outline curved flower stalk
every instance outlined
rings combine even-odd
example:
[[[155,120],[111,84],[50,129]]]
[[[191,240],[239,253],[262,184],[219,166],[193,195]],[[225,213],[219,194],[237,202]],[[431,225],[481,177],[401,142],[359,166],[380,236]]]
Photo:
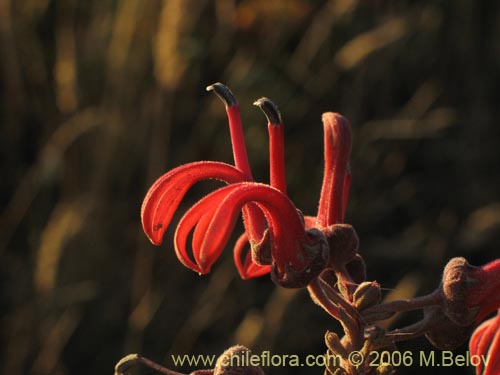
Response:
[[[214,91],[226,105],[229,122],[235,165],[216,162],[195,162],[177,168],[160,177],[151,187],[144,200],[141,212],[144,231],[155,245],[161,244],[163,235],[182,199],[191,186],[198,181],[209,178],[215,178],[228,184],[205,197],[188,210],[178,224],[174,242],[177,256],[184,265],[202,274],[208,273],[228,242],[241,211],[245,229],[234,247],[235,262],[242,278],[258,277],[269,272],[276,283],[288,287],[305,287],[326,267],[335,267],[350,280],[343,266],[355,257],[358,245],[353,228],[338,227],[344,219],[350,181],[348,163],[351,147],[351,130],[348,121],[339,114],[327,113],[323,115],[325,146],[325,171],[317,215],[304,217],[287,196],[284,151],[284,128],[281,115],[276,106],[268,98],[261,98],[254,103],[263,111],[268,121],[270,164],[270,184],[262,184],[253,182],[245,146],[237,101],[227,87],[218,83],[206,88]],[[346,240],[355,238],[346,256]],[[191,243],[192,257],[187,242],[191,231],[193,233]],[[252,250],[246,253],[247,242]]]

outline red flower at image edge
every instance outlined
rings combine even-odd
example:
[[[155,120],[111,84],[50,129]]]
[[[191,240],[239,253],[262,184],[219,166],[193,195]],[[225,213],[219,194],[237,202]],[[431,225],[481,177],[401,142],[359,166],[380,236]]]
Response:
[[[303,216],[288,197],[286,190],[284,150],[284,128],[281,116],[276,106],[268,98],[262,98],[254,103],[262,109],[268,120],[270,160],[270,184],[254,183],[247,156],[238,103],[228,88],[219,82],[206,88],[215,92],[225,104],[228,117],[235,166],[224,163],[209,161],[194,162],[177,167],[160,177],[150,188],[142,204],[141,217],[144,231],[153,244],[160,245],[164,234],[185,194],[196,183],[205,179],[217,179],[227,184],[204,197],[187,211],[178,224],[174,238],[175,251],[180,261],[187,267],[201,274],[208,273],[226,245],[237,222],[238,216],[242,213],[245,232],[239,237],[234,248],[235,263],[242,278],[246,279],[261,276],[270,272],[274,281],[281,285],[291,287],[304,287],[324,269],[329,262],[330,248],[328,241],[335,231],[336,225],[343,222],[351,179],[348,163],[351,149],[351,129],[347,119],[336,113],[323,113],[325,156],[324,176],[317,217]],[[192,257],[189,253],[187,242],[192,231]],[[248,242],[251,250],[244,253]]]
[[[500,374],[500,313],[497,311],[497,315],[490,319],[483,322],[474,332],[471,338],[469,345],[471,355],[478,355],[485,359],[486,363],[480,361],[478,366],[476,368],[476,373],[479,375],[496,375]]]
[[[476,324],[493,312],[497,309],[497,314],[492,318],[481,323],[475,330],[471,338],[469,345],[471,355],[478,355],[485,359],[486,363],[481,362],[476,368],[477,375],[496,375],[500,374],[500,311],[498,311],[500,307],[500,258],[478,267],[468,266],[466,282],[470,286],[467,290],[465,303],[468,308],[475,312],[475,320]]]

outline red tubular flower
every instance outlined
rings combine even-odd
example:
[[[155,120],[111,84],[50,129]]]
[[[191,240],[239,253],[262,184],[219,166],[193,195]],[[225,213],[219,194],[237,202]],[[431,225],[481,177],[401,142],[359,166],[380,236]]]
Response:
[[[323,115],[325,139],[325,173],[317,217],[303,217],[287,196],[285,175],[283,121],[277,108],[268,98],[262,98],[254,103],[262,109],[268,120],[270,159],[270,185],[253,182],[247,157],[239,113],[239,106],[230,91],[220,83],[208,87],[225,102],[229,121],[235,166],[216,162],[205,162],[191,163],[168,172],[154,183],[145,197],[141,213],[144,230],[154,244],[160,244],[163,235],[184,195],[194,183],[207,178],[216,178],[229,184],[206,196],[188,210],[178,224],[174,241],[177,256],[184,265],[202,274],[209,272],[213,264],[221,254],[228,241],[241,211],[244,219],[245,232],[238,240],[234,249],[235,264],[244,279],[263,275],[271,270],[271,276],[276,283],[288,287],[304,287],[322,271],[328,262],[330,250],[329,237],[340,236],[345,243],[345,231],[338,231],[335,226],[344,220],[350,180],[348,161],[351,148],[351,131],[347,120],[338,114],[328,113]],[[192,256],[189,255],[187,240],[192,231]],[[245,253],[247,241],[252,251]]]
[[[476,375],[496,375],[500,373],[500,310],[496,316],[482,323],[474,332],[471,338],[469,345],[471,355],[476,355],[484,359],[485,363],[481,360],[476,368]]]
[[[324,140],[325,160],[324,175],[321,195],[316,222],[319,227],[327,227],[344,221],[345,214],[351,179],[351,174],[348,167],[348,162],[351,150],[352,139],[351,128],[346,118],[336,113],[324,113],[322,117],[324,128]]]
[[[271,245],[274,270],[280,280],[283,279],[282,283],[286,283],[291,268],[302,271],[315,266],[317,261],[310,254],[318,254],[320,264],[323,259],[323,267],[327,252],[327,244],[324,236],[315,236],[315,232],[306,233],[301,217],[288,197],[273,187],[263,184],[246,182],[232,184],[219,189],[205,197],[187,211],[178,226],[174,241],[182,259],[189,259],[186,248],[186,243],[190,232],[194,229],[193,234],[192,245],[195,262],[188,260],[185,264],[201,273],[208,273],[212,265],[222,252],[233,230],[242,207],[249,202],[255,202],[265,214],[269,227]]]
[[[207,179],[216,179],[229,184],[237,182],[252,181],[252,177],[246,150],[241,122],[239,106],[229,89],[219,82],[206,88],[216,93],[225,104],[229,123],[235,166],[223,163],[207,161],[190,163],[176,168],[163,175],[152,185],[143,201],[141,212],[141,218],[144,231],[153,244],[160,245],[164,234],[172,219],[181,201],[189,189],[197,182]],[[248,235],[257,243],[256,239],[262,237],[265,229],[264,217],[261,211],[252,203],[243,207],[243,215]],[[270,271],[269,265],[261,266],[250,261],[238,268],[243,278],[257,277]],[[181,262],[188,267],[200,272],[201,268],[195,264],[177,248],[176,252]]]
[[[497,292],[500,288],[500,258],[482,266],[473,266],[469,264],[465,258],[458,257],[450,260],[444,270],[442,284],[443,308],[446,315],[454,322],[462,326],[467,326],[480,323],[486,317],[500,307],[500,293]]]
[[[500,308],[500,259],[498,259],[480,267],[471,267],[468,276],[472,282],[466,293],[466,304],[469,309],[477,309],[477,314],[475,320],[476,323],[480,322],[486,317],[494,311]],[[497,310],[497,316],[484,322],[474,331],[470,343],[471,354],[483,355],[486,360],[483,368],[482,362],[476,369],[477,375],[496,375],[500,373],[500,316]]]
[[[474,327],[490,314],[500,308],[500,258],[481,266],[471,266],[465,258],[459,257],[450,260],[445,268],[441,285],[442,311],[452,323],[457,325],[458,331],[462,327]],[[481,356],[481,361],[475,370],[478,375],[496,375],[500,373],[500,315],[497,310],[497,315],[479,325],[473,333],[469,343],[471,354]]]

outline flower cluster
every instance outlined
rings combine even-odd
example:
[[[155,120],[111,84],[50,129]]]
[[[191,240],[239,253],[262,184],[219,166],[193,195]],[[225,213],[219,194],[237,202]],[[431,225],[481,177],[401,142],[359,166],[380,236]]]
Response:
[[[500,308],[500,258],[482,266],[471,266],[465,258],[455,258],[450,261],[445,269],[442,283],[443,303],[443,310],[449,321],[450,330],[457,332],[462,330],[466,333],[470,333],[470,328],[474,328],[490,314]],[[477,375],[492,375],[500,373],[500,318],[498,314],[494,317],[485,321],[474,330],[470,343],[470,353],[483,356],[487,359],[486,364],[481,363],[476,369]]]
[[[231,91],[220,82],[206,88],[218,96],[226,106],[235,165],[211,161],[193,162],[176,168],[161,176],[151,187],[145,197],[141,211],[143,229],[153,244],[160,245],[164,234],[185,194],[198,181],[206,179],[217,179],[227,184],[204,197],[187,211],[178,224],[174,237],[175,251],[180,261],[187,267],[201,274],[207,274],[224,249],[237,222],[238,217],[242,214],[245,230],[236,243],[234,250],[235,263],[242,278],[246,279],[261,276],[270,272],[273,280],[280,285],[287,287],[305,287],[330,263],[340,257],[346,263],[356,255],[357,239],[352,227],[343,225],[351,178],[348,163],[351,150],[351,126],[344,117],[335,113],[323,113],[325,156],[324,175],[317,216],[304,216],[288,197],[286,187],[284,153],[284,127],[281,115],[274,103],[264,97],[254,103],[264,112],[268,121],[270,172],[270,184],[254,182],[250,168],[242,128],[239,105]],[[351,248],[344,250],[346,227],[352,243]],[[192,231],[191,256],[187,243]],[[249,243],[251,251],[245,251]]]
[[[344,223],[345,214],[351,180],[349,161],[352,140],[351,127],[344,117],[335,113],[324,113],[322,117],[324,133],[324,173],[318,208],[316,216],[305,216],[288,197],[285,174],[284,127],[282,117],[275,104],[265,97],[254,102],[264,113],[268,122],[270,180],[268,184],[254,181],[248,160],[238,102],[227,86],[217,83],[206,88],[218,96],[226,106],[235,165],[212,161],[193,162],[178,167],[161,176],[147,192],[141,211],[143,229],[153,244],[159,245],[182,200],[190,188],[200,180],[213,179],[222,181],[225,185],[208,194],[188,209],[177,225],[174,237],[175,252],[183,265],[201,274],[206,274],[221,255],[241,215],[245,229],[234,245],[234,260],[242,279],[248,279],[270,273],[273,281],[280,286],[292,288],[307,288],[313,301],[341,323],[346,335],[341,338],[331,331],[325,337],[329,355],[341,356],[342,362],[327,367],[327,374],[346,374],[350,375],[392,373],[393,369],[382,364],[376,369],[366,360],[354,367],[348,360],[348,353],[359,350],[367,359],[372,351],[393,350],[397,342],[425,335],[434,347],[451,351],[470,339],[470,352],[488,359],[476,368],[477,375],[494,375],[500,372],[500,258],[480,267],[471,266],[464,257],[453,258],[446,265],[440,285],[435,291],[425,296],[382,303],[381,286],[375,281],[367,281],[365,264],[359,252],[359,240],[352,226]],[[397,313],[422,309],[423,319],[405,327],[386,332],[378,323]],[[498,309],[497,316],[480,323]],[[260,369],[246,369],[254,372],[261,373]]]

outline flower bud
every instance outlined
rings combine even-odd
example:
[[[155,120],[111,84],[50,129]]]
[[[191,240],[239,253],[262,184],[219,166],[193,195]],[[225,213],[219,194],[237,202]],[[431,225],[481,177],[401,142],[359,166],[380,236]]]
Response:
[[[367,308],[379,303],[381,300],[381,292],[379,283],[375,281],[367,281],[360,284],[355,291],[353,295],[353,305],[360,311]]]
[[[367,276],[366,273],[366,265],[360,253],[356,254],[353,260],[346,264],[346,269],[349,274],[353,280],[354,282],[359,284],[365,281]]]
[[[354,259],[359,247],[359,239],[353,227],[348,224],[333,224],[324,230],[325,236],[327,237],[330,248],[330,263],[334,265],[340,265],[345,264]]]
[[[470,273],[473,268],[465,258],[457,257],[450,260],[444,269],[441,289],[444,297],[442,306],[444,314],[452,321],[458,325],[467,326],[472,324],[478,312],[478,307],[468,306],[467,299],[468,293],[477,283],[476,279],[470,277]]]

